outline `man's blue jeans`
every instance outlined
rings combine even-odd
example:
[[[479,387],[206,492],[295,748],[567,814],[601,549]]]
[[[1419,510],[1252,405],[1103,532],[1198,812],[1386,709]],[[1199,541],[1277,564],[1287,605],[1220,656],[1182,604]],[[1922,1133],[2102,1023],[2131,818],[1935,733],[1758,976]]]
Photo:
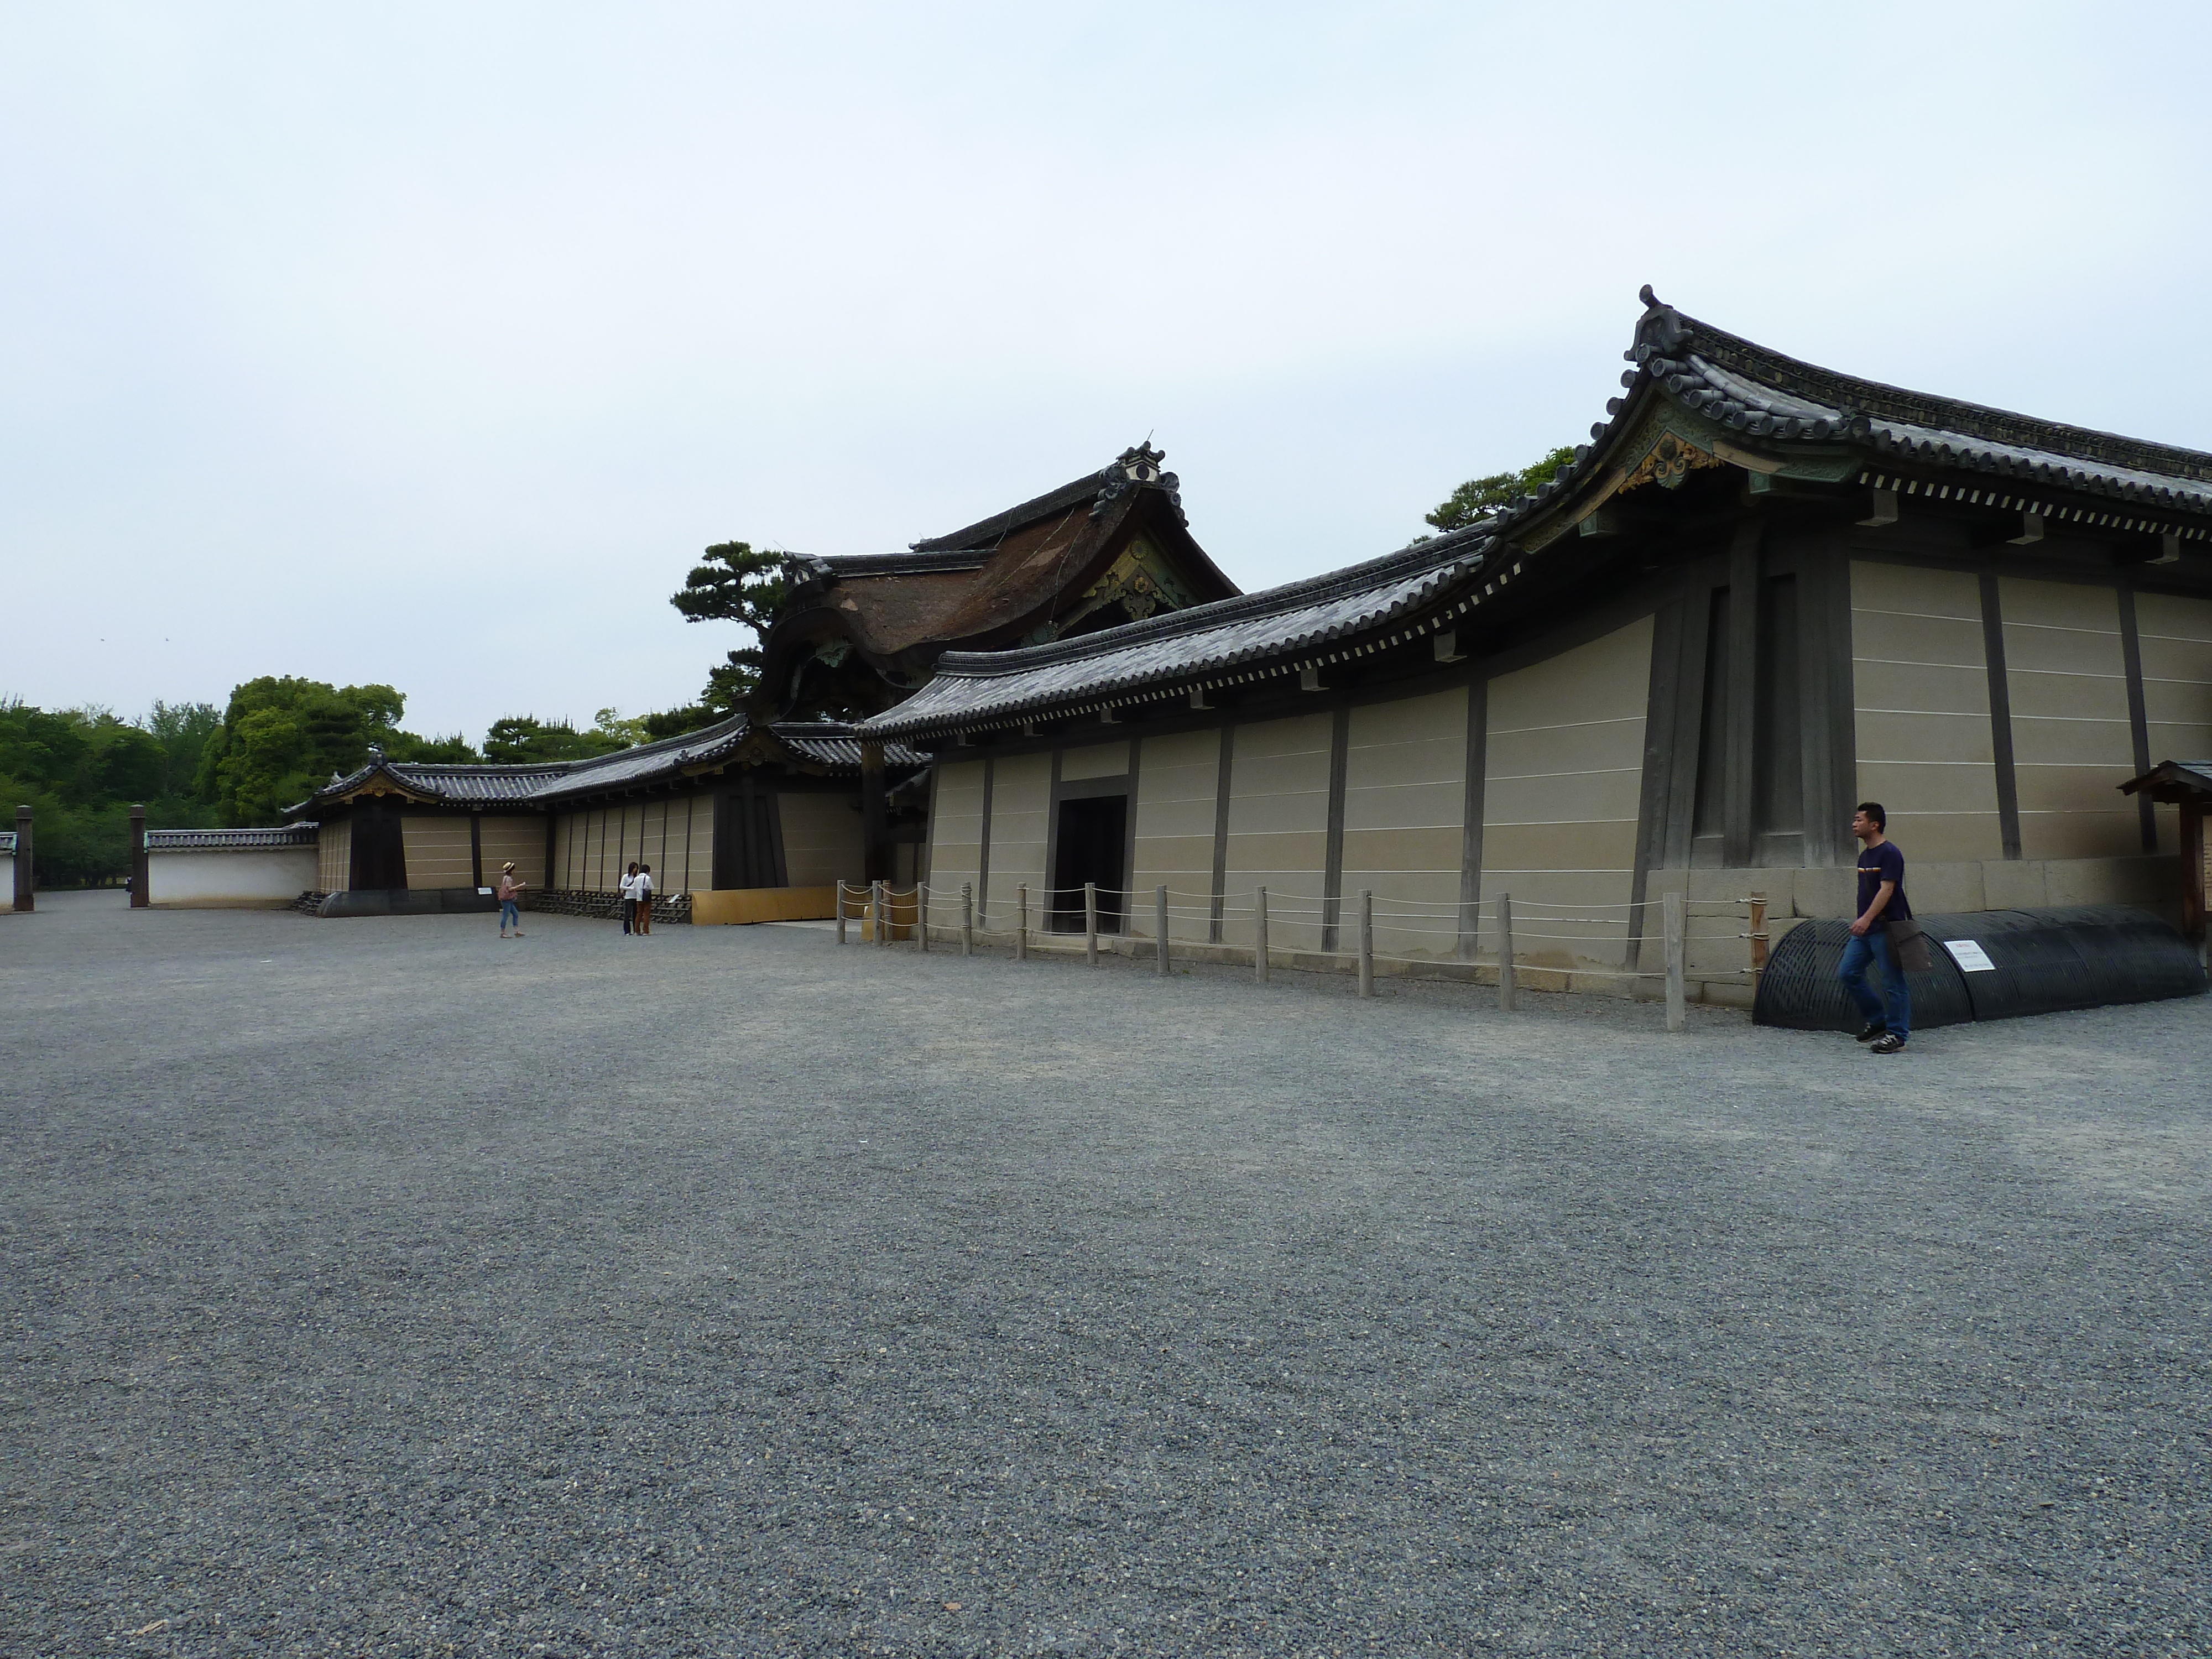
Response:
[[[1890,1032],[1903,1039],[1910,1036],[1911,1014],[1909,993],[1885,926],[1877,921],[1864,936],[1854,936],[1846,942],[1838,975],[1869,1023],[1882,1021]],[[1866,971],[1870,961],[1879,965],[1883,994],[1878,999],[1867,982]]]

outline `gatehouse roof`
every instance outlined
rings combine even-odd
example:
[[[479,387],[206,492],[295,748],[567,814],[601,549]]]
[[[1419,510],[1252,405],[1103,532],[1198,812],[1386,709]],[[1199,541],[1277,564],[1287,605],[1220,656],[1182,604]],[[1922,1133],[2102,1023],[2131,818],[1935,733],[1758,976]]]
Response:
[[[785,763],[816,775],[858,776],[863,742],[850,725],[830,722],[779,722],[758,728],[741,712],[692,732],[602,755],[567,762],[478,765],[396,762],[373,750],[370,763],[286,811],[292,817],[364,793],[391,793],[428,805],[544,808],[586,798],[666,785],[737,765]],[[896,741],[883,744],[887,771],[906,772],[927,763],[927,757]]]

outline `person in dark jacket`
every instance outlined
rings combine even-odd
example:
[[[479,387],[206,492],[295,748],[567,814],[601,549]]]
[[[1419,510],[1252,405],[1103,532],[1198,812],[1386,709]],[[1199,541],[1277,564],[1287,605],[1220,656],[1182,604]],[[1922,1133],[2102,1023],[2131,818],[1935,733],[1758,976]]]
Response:
[[[1903,1051],[1911,1036],[1911,1006],[1904,973],[1887,930],[1888,922],[1908,919],[1912,915],[1905,889],[1905,861],[1901,852],[1886,836],[1886,811],[1879,802],[1862,802],[1856,808],[1851,830],[1863,847],[1857,862],[1857,902],[1838,975],[1866,1020],[1857,1040],[1872,1043],[1872,1053],[1887,1055]],[[1869,963],[1879,965],[1882,994],[1878,998],[1866,981]]]

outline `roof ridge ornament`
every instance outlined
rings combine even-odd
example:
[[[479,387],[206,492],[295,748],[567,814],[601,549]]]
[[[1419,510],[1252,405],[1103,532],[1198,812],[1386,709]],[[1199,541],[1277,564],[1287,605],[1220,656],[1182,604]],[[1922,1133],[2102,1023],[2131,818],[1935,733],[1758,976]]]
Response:
[[[1626,355],[1630,361],[1641,362],[1652,355],[1670,356],[1690,337],[1692,330],[1680,311],[1658,299],[1651,285],[1645,283],[1639,290],[1639,298],[1646,308],[1638,324],[1635,335],[1636,345]]]
[[[1153,448],[1147,441],[1127,449],[1097,475],[1103,484],[1091,508],[1090,517],[1101,518],[1113,504],[1139,487],[1153,487],[1163,490],[1181,516],[1178,477],[1162,469],[1165,452]]]

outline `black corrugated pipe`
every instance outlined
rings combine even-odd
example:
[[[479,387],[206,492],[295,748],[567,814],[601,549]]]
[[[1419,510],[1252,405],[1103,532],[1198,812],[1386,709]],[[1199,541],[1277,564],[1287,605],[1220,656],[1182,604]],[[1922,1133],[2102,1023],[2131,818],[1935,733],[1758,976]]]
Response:
[[[1917,918],[1932,943],[1933,972],[1907,975],[1915,1029],[2205,994],[2208,981],[2195,949],[2171,924],[2146,911],[2124,905],[1928,915]],[[1776,946],[1759,985],[1753,1012],[1754,1023],[1804,1030],[1856,1031],[1862,1019],[1836,975],[1849,930],[1841,920],[1819,920],[1795,927]],[[1978,951],[1950,949],[1954,944],[1978,945]]]

